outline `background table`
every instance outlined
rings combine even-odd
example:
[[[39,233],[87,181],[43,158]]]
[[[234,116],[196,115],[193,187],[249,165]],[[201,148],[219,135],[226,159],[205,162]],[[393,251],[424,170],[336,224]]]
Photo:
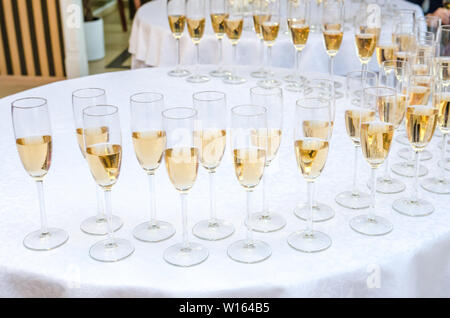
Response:
[[[145,66],[172,66],[176,64],[176,43],[170,31],[167,19],[166,6],[166,0],[153,0],[140,8],[135,17],[130,38],[129,51],[133,56],[132,68],[137,68]],[[323,45],[323,37],[321,33],[311,33],[306,46],[302,53],[300,68],[302,72],[328,72],[328,57]],[[353,28],[344,31],[344,38],[339,52],[335,58],[335,74],[344,75],[349,71],[361,69],[361,65],[356,53]],[[260,43],[253,31],[244,31],[242,37],[237,46],[237,64],[257,66],[260,60]],[[272,51],[272,64],[277,67],[294,67],[294,48],[290,37],[281,31]],[[207,18],[205,34],[200,43],[200,62],[206,64],[213,64],[218,63],[218,42],[213,32],[207,10]],[[186,29],[180,41],[182,65],[194,65],[196,61],[196,55],[195,47]],[[395,0],[390,2],[398,9],[415,9],[417,16],[423,16],[422,10],[418,5],[402,0]],[[223,41],[224,59],[225,64],[232,64],[232,49],[229,40],[225,37]],[[369,69],[378,70],[375,53],[369,65]],[[392,27],[388,20],[384,27]]]
[[[347,297],[408,296],[450,296],[450,195],[433,195],[420,189],[420,194],[432,202],[437,210],[429,217],[413,218],[401,215],[391,210],[391,202],[409,192],[393,195],[377,194],[377,212],[391,221],[395,228],[389,235],[378,237],[363,236],[350,229],[348,222],[354,216],[367,211],[354,211],[340,207],[333,200],[338,192],[351,187],[353,161],[353,146],[345,131],[344,122],[345,99],[338,100],[335,126],[328,160],[322,175],[317,182],[318,199],[334,207],[336,215],[332,220],[314,225],[317,229],[328,233],[334,242],[329,249],[321,253],[307,254],[294,250],[285,241],[290,232],[305,228],[306,223],[294,216],[293,209],[299,201],[306,200],[306,185],[296,165],[291,128],[295,101],[300,96],[286,91],[283,136],[278,158],[270,169],[270,206],[286,218],[288,224],[282,230],[269,234],[255,233],[255,238],[264,240],[271,245],[274,254],[264,262],[250,265],[233,262],[226,254],[227,247],[233,242],[244,237],[245,192],[236,179],[232,164],[229,144],[222,163],[217,172],[217,213],[237,226],[235,234],[225,240],[214,242],[200,241],[210,250],[210,256],[203,264],[190,268],[180,268],[167,264],[162,258],[164,249],[181,240],[181,216],[179,198],[168,178],[163,164],[157,172],[157,216],[175,225],[177,232],[170,240],[153,244],[137,241],[131,236],[132,228],[149,218],[149,193],[146,175],[135,158],[130,132],[129,97],[132,93],[151,90],[164,93],[166,106],[192,106],[192,92],[206,90],[221,90],[227,93],[228,108],[249,101],[249,88],[255,85],[254,79],[241,86],[224,85],[218,78],[205,84],[189,84],[183,79],[168,78],[168,68],[145,69],[104,74],[55,83],[0,99],[0,149],[2,153],[0,169],[0,296],[128,297],[135,296],[168,297],[172,296],[189,297],[205,296],[254,297],[330,296]],[[106,89],[109,103],[119,105],[123,135],[123,163],[120,178],[112,193],[113,211],[124,220],[124,226],[115,235],[131,240],[137,249],[132,256],[117,263],[102,263],[92,260],[88,254],[90,246],[102,238],[84,234],[78,227],[84,218],[95,214],[96,198],[93,179],[78,148],[74,132],[71,104],[71,91],[87,87],[102,87]],[[71,237],[66,244],[52,251],[38,252],[28,250],[21,244],[25,235],[39,227],[39,213],[35,186],[22,167],[15,147],[9,105],[15,98],[41,96],[48,98],[53,128],[54,149],[51,168],[45,180],[45,188],[49,225],[66,229]],[[200,167],[197,181],[188,198],[189,227],[208,216],[208,179],[206,170]],[[439,138],[434,138],[428,148],[434,155],[433,160],[424,162],[432,174],[437,173],[436,162]],[[369,173],[369,165],[360,157],[359,185],[364,190]],[[372,278],[374,269],[380,273],[380,288],[368,288],[366,282]],[[401,160],[396,154],[401,145],[394,143],[391,158],[392,164]],[[254,211],[261,206],[261,192],[254,194]],[[410,190],[412,179],[402,178]],[[243,68],[240,73],[248,75],[250,68]],[[200,242],[190,234],[191,241]],[[288,70],[276,69],[282,74]],[[321,74],[307,74],[316,77]]]

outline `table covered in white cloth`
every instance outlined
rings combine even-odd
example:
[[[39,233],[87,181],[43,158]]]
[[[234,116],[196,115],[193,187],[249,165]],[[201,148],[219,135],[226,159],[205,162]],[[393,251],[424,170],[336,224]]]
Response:
[[[140,8],[135,17],[129,43],[129,51],[132,55],[132,68],[147,66],[172,66],[176,64],[177,57],[176,44],[168,25],[166,7],[166,0],[153,0]],[[322,33],[310,33],[306,47],[302,52],[300,67],[302,72],[328,72],[328,56],[324,48]],[[344,75],[351,70],[358,70],[362,67],[356,53],[353,27],[347,24],[340,50],[335,59],[335,74]],[[260,44],[254,31],[244,31],[237,47],[237,64],[257,66],[260,60]],[[272,50],[272,66],[294,68],[294,48],[290,36],[281,31]],[[208,13],[205,34],[200,43],[200,61],[204,64],[211,64],[218,63],[218,42],[213,32]],[[182,65],[194,65],[196,61],[196,51],[186,29],[180,41]],[[423,16],[422,10],[418,5],[402,0],[390,1],[393,8],[400,9],[414,9],[418,17]],[[232,64],[232,47],[226,36],[223,40],[224,64]],[[369,65],[369,70],[378,70],[375,54]],[[392,28],[391,18],[386,16],[383,21],[387,22],[382,27]]]
[[[344,99],[338,100],[336,119],[328,161],[317,183],[318,200],[331,205],[337,213],[333,219],[314,225],[333,239],[330,249],[319,253],[308,254],[293,250],[285,240],[291,232],[305,228],[306,223],[294,216],[293,210],[298,202],[306,200],[306,184],[297,167],[293,147],[292,122],[295,102],[300,95],[284,91],[284,123],[282,143],[278,157],[269,171],[271,208],[286,217],[287,224],[282,230],[268,234],[254,233],[255,238],[269,242],[273,252],[271,257],[264,262],[248,265],[233,261],[226,254],[227,247],[234,241],[244,238],[245,192],[236,179],[228,146],[223,162],[217,171],[217,215],[232,222],[237,230],[231,237],[215,242],[201,241],[209,250],[209,258],[202,264],[189,268],[181,268],[170,265],[163,260],[163,250],[181,240],[181,217],[179,197],[169,180],[163,164],[157,172],[157,216],[175,225],[177,232],[171,239],[158,243],[145,243],[133,239],[132,228],[149,218],[149,193],[146,175],[135,158],[130,131],[129,96],[135,92],[156,91],[164,93],[166,107],[192,105],[192,92],[206,90],[226,91],[228,108],[250,101],[248,89],[255,85],[254,79],[239,87],[223,84],[218,78],[204,84],[189,84],[184,79],[170,78],[166,75],[168,68],[146,68],[137,70],[104,74],[54,83],[0,99],[0,147],[1,155],[0,176],[0,296],[127,297],[137,296],[168,297],[217,297],[221,296],[240,297],[356,296],[361,297],[396,296],[450,296],[450,196],[433,194],[419,190],[435,207],[435,212],[427,217],[411,218],[392,211],[391,204],[395,199],[409,194],[377,195],[377,213],[389,219],[395,227],[390,234],[380,237],[369,237],[354,232],[347,224],[352,217],[366,211],[355,211],[339,207],[333,199],[338,192],[351,187],[353,146],[344,128],[344,111],[348,102]],[[124,220],[124,225],[115,235],[132,241],[136,249],[130,257],[117,263],[103,263],[92,260],[88,254],[90,246],[102,238],[83,233],[79,228],[81,220],[95,214],[96,198],[94,181],[78,148],[75,136],[71,105],[71,91],[88,87],[104,87],[107,92],[108,102],[120,107],[123,147],[123,162],[120,177],[112,192],[113,212]],[[53,132],[53,152],[52,165],[44,184],[49,225],[66,229],[71,237],[66,244],[52,251],[37,252],[26,249],[22,244],[24,236],[39,227],[38,201],[34,183],[22,168],[15,146],[10,113],[10,104],[15,98],[41,96],[48,99]],[[197,222],[208,217],[209,197],[207,172],[200,167],[198,178],[188,198],[189,229]],[[424,163],[433,175],[437,173],[438,143],[440,138],[435,137],[428,148],[435,157]],[[369,167],[360,156],[359,184],[364,190],[369,174]],[[400,160],[396,153],[401,146],[395,142],[390,156],[392,164]],[[254,192],[254,211],[261,207],[261,191]],[[410,191],[412,179],[402,178]],[[248,77],[250,67],[239,70]],[[324,75],[306,74],[310,78]],[[200,242],[190,234],[191,241]],[[288,70],[276,69],[282,74]]]

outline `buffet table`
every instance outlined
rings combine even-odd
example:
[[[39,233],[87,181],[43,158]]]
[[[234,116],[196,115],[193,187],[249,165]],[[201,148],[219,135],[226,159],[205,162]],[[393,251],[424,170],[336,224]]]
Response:
[[[176,44],[168,25],[166,9],[166,0],[153,0],[140,8],[135,17],[129,43],[129,51],[132,55],[132,67],[137,68],[147,66],[172,66],[176,64]],[[321,33],[311,33],[306,46],[303,51],[300,66],[302,72],[328,72],[328,58],[323,45],[323,37]],[[335,74],[344,75],[350,70],[362,68],[360,62],[356,54],[353,27],[347,24],[340,50],[335,59]],[[237,64],[257,66],[260,60],[260,44],[254,32],[246,30],[242,35],[237,47]],[[288,28],[284,26],[281,30],[272,51],[273,66],[294,68],[294,49],[290,36],[282,32]],[[200,62],[206,64],[218,63],[218,42],[213,32],[209,17],[209,8],[207,4],[207,19],[205,33],[200,43]],[[182,64],[187,65],[195,64],[196,58],[194,45],[186,29],[180,41]],[[396,0],[390,2],[395,9],[416,9],[416,16],[423,16],[422,10],[418,5],[402,0]],[[223,41],[224,63],[228,64],[232,63],[232,49],[229,40],[225,37]],[[378,70],[375,53],[369,65],[369,70]],[[386,23],[382,27],[391,27],[392,11],[391,16],[384,19]]]
[[[338,100],[335,126],[328,160],[323,173],[317,183],[318,200],[331,205],[336,211],[335,218],[314,226],[329,235],[334,242],[328,250],[311,255],[294,250],[285,241],[290,232],[305,228],[306,223],[294,216],[293,210],[297,203],[306,199],[306,185],[296,165],[291,128],[295,102],[300,95],[285,91],[284,102],[285,108],[282,144],[278,157],[270,169],[270,206],[286,218],[287,224],[282,230],[268,234],[255,233],[255,238],[265,240],[272,248],[272,256],[264,262],[248,265],[232,261],[226,254],[227,247],[233,242],[244,237],[245,192],[236,180],[229,147],[217,172],[217,213],[236,225],[236,232],[230,237],[217,242],[201,241],[210,251],[209,258],[202,264],[189,268],[178,268],[166,263],[162,257],[164,249],[181,240],[181,219],[179,198],[168,178],[164,165],[157,171],[157,214],[159,218],[171,222],[178,232],[171,239],[158,243],[146,243],[134,240],[131,230],[149,217],[147,178],[135,157],[130,134],[129,96],[135,92],[156,91],[164,93],[166,107],[192,105],[192,92],[206,90],[226,91],[228,107],[250,102],[249,89],[257,82],[251,79],[239,87],[224,84],[216,78],[205,84],[189,84],[183,79],[171,78],[166,75],[168,68],[147,68],[137,70],[104,74],[54,83],[0,99],[0,148],[2,155],[0,190],[0,297],[296,297],[387,297],[450,296],[450,195],[437,195],[419,190],[435,207],[435,212],[428,217],[414,218],[403,216],[393,211],[391,205],[394,200],[409,193],[390,195],[377,194],[377,213],[389,219],[395,227],[390,234],[380,237],[363,236],[350,229],[348,222],[354,216],[364,212],[345,209],[335,204],[334,197],[342,189],[351,187],[353,146],[344,128],[344,111],[348,102],[345,98]],[[83,233],[79,228],[81,220],[95,214],[96,198],[93,180],[77,146],[71,107],[71,91],[87,87],[101,87],[107,90],[108,102],[120,107],[123,147],[123,163],[119,180],[112,193],[113,212],[124,220],[124,225],[115,235],[132,241],[136,249],[130,257],[117,263],[99,263],[88,256],[89,247],[101,238]],[[39,213],[35,186],[22,167],[15,146],[9,104],[16,98],[38,96],[47,98],[53,127],[53,164],[44,182],[49,225],[65,229],[71,237],[65,245],[49,252],[34,252],[21,245],[25,235],[39,227]],[[207,172],[200,167],[198,178],[189,196],[188,207],[189,227],[208,216],[209,197]],[[434,159],[421,163],[427,166],[432,174],[437,173],[438,142],[440,138],[435,137],[428,148],[434,155]],[[360,158],[359,186],[365,189],[369,173],[369,166]],[[401,145],[395,142],[390,156],[392,164],[401,160],[396,154]],[[254,194],[254,211],[261,207],[261,191]],[[241,74],[248,76],[251,68],[240,68]],[[308,73],[309,78],[321,78],[324,74]],[[410,189],[413,180],[402,178]],[[285,75],[288,70],[276,69],[277,74]],[[204,71],[212,70],[212,66],[201,66]],[[191,235],[190,239],[195,242],[200,241]]]

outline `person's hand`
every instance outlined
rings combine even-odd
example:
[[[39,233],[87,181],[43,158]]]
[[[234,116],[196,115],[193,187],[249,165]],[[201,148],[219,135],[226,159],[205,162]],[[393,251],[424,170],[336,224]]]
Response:
[[[427,15],[438,16],[440,19],[441,17],[442,23],[443,25],[450,24],[450,10],[446,9],[441,7],[442,8],[439,8],[435,11],[432,13]]]

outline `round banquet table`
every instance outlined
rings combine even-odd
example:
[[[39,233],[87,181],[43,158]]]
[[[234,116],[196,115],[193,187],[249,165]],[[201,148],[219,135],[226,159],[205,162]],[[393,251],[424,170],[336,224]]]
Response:
[[[148,66],[172,66],[176,64],[177,54],[175,41],[168,25],[166,9],[166,0],[154,0],[140,7],[135,17],[129,43],[129,51],[132,55],[132,67],[137,68]],[[300,65],[301,72],[328,72],[328,58],[323,45],[323,38],[321,33],[311,33],[306,46],[302,53]],[[343,41],[339,52],[335,58],[334,69],[335,74],[344,75],[350,70],[361,69],[361,64],[356,54],[353,28],[346,24]],[[260,44],[254,32],[245,30],[237,47],[237,64],[252,65],[256,67],[261,59]],[[290,36],[283,32],[287,27],[281,29],[277,40],[272,50],[272,66],[294,68],[294,49]],[[218,42],[213,32],[208,14],[205,33],[200,43],[200,61],[204,64],[213,64],[218,63]],[[186,29],[180,41],[182,65],[194,65],[196,61],[196,51]],[[414,9],[417,16],[423,16],[422,8],[413,3],[401,0],[391,1],[392,6],[398,9]],[[225,37],[223,41],[223,48],[224,64],[228,65],[232,63],[232,49],[229,40]],[[378,70],[375,54],[369,65],[369,70]],[[387,27],[392,27],[391,18],[386,16],[385,20]]]
[[[345,98],[338,100],[335,125],[328,161],[317,183],[317,199],[334,207],[337,215],[329,221],[315,224],[315,228],[329,234],[334,243],[328,250],[311,255],[294,250],[285,241],[290,232],[305,228],[306,223],[294,216],[293,210],[297,203],[306,199],[306,184],[297,167],[293,148],[292,121],[295,102],[300,95],[284,91],[284,122],[282,144],[277,158],[266,172],[270,176],[270,207],[284,216],[288,223],[282,230],[268,234],[255,233],[255,238],[268,242],[272,248],[272,256],[264,262],[248,265],[232,261],[226,254],[227,247],[233,242],[244,237],[245,192],[236,179],[228,147],[222,163],[217,172],[217,209],[219,217],[229,220],[236,226],[236,232],[230,237],[217,242],[200,241],[210,250],[209,258],[202,264],[189,268],[181,268],[170,265],[163,260],[163,250],[181,240],[181,217],[179,197],[168,178],[163,164],[157,172],[157,213],[159,218],[171,222],[177,231],[174,237],[159,243],[146,243],[135,240],[131,233],[133,228],[149,217],[149,193],[146,175],[135,158],[130,132],[129,95],[142,91],[158,91],[164,93],[166,107],[192,105],[192,92],[206,90],[220,90],[227,93],[227,108],[249,102],[249,88],[256,84],[252,79],[242,86],[225,85],[217,79],[204,84],[193,84],[166,75],[168,68],[146,68],[137,70],[103,74],[54,83],[0,99],[0,147],[2,154],[0,189],[0,296],[80,297],[339,297],[450,296],[450,196],[433,194],[420,190],[421,194],[433,203],[436,211],[429,216],[420,218],[407,217],[394,212],[391,203],[409,192],[392,195],[377,194],[377,213],[389,219],[395,227],[390,234],[380,237],[368,237],[355,232],[347,225],[352,217],[367,211],[354,211],[340,207],[333,200],[338,192],[351,187],[353,147],[344,127],[344,110],[348,103]],[[102,87],[106,89],[109,102],[120,107],[123,145],[123,161],[121,175],[112,192],[113,212],[124,220],[124,225],[115,235],[132,241],[136,249],[130,257],[117,263],[103,263],[92,260],[88,254],[90,246],[102,238],[85,234],[79,228],[81,220],[95,214],[96,202],[95,185],[77,145],[71,107],[71,91],[87,87]],[[53,131],[53,157],[51,169],[45,180],[45,190],[49,225],[66,229],[70,235],[69,242],[54,250],[39,253],[22,246],[23,236],[39,227],[38,203],[34,183],[22,168],[15,146],[10,113],[10,103],[17,98],[41,96],[48,99]],[[200,167],[198,178],[188,198],[188,227],[209,216],[209,197],[207,171]],[[438,138],[434,138],[428,148],[434,155],[433,159],[424,163],[433,175],[437,172]],[[359,186],[364,189],[369,175],[369,167],[360,155]],[[253,196],[253,211],[261,207],[260,188]],[[401,146],[395,142],[390,155],[392,164],[400,160],[396,153]],[[242,67],[239,72],[248,76],[250,67]],[[307,73],[308,78],[324,76],[317,73]],[[402,178],[410,189],[413,180]],[[282,76],[287,70],[276,69]],[[190,233],[191,241],[200,242]],[[201,66],[207,71],[212,66]]]

